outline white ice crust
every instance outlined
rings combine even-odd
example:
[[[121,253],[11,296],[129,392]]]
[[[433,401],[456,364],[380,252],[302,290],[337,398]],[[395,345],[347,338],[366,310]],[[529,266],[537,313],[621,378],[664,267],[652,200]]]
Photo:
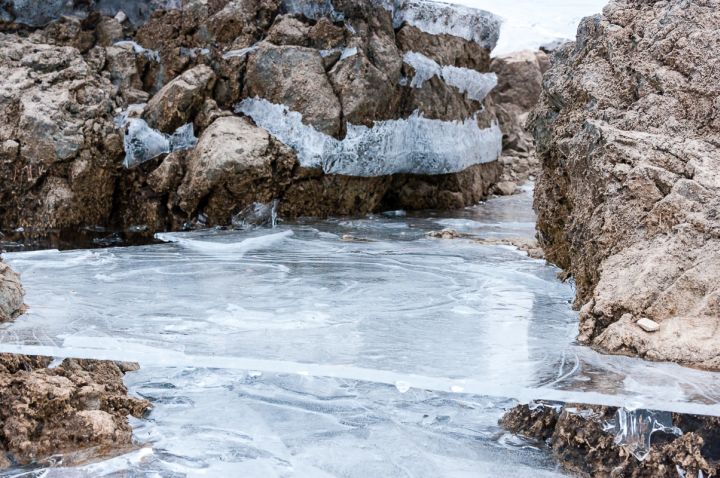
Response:
[[[461,171],[471,166],[496,160],[501,152],[502,134],[496,123],[488,128],[480,128],[475,117],[461,121],[444,121],[425,118],[417,112],[405,119],[377,121],[372,128],[348,123],[346,137],[340,140],[324,134],[303,123],[301,113],[290,111],[286,106],[275,104],[260,98],[248,98],[236,105],[236,111],[252,118],[257,125],[267,130],[281,141],[294,149],[302,166],[322,169],[325,173],[369,177],[406,173],[419,174],[447,174]]]
[[[420,53],[412,52],[406,52],[402,60],[416,71],[409,85],[414,88],[421,88],[425,82],[436,76],[443,79],[447,84],[456,88],[461,92],[467,94],[468,98],[481,102],[497,84],[497,75],[493,73],[481,73],[473,69],[450,66],[442,66],[430,58]]]

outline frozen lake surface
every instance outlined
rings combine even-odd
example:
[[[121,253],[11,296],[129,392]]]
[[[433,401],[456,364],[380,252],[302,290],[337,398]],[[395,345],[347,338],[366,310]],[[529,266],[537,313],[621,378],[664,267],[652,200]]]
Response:
[[[571,310],[572,286],[556,280],[558,270],[509,247],[481,245],[469,239],[441,240],[426,237],[426,232],[448,227],[480,237],[527,238],[535,235],[530,193],[497,199],[463,211],[416,215],[389,214],[354,220],[305,221],[252,232],[210,231],[165,235],[173,243],[116,249],[15,253],[4,256],[22,274],[30,311],[14,323],[0,326],[0,351],[58,356],[139,361],[142,369],[125,377],[131,392],[153,401],[154,409],[147,420],[133,422],[140,451],[81,468],[49,470],[46,477],[114,476],[405,477],[563,476],[545,451],[504,432],[496,425],[504,410],[521,400],[544,399],[719,415],[720,375],[628,358],[601,356],[573,343],[577,327],[576,313]]]

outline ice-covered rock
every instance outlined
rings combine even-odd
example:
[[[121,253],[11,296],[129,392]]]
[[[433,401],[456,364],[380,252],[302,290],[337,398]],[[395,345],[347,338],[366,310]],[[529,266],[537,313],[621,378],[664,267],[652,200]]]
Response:
[[[673,424],[671,412],[660,412],[648,410],[630,410],[620,407],[616,412],[614,419],[607,423],[604,430],[615,434],[614,443],[623,447],[641,461],[649,455],[652,436],[655,432],[662,432],[680,436],[683,432]]]
[[[428,119],[417,113],[406,119],[377,121],[372,128],[361,125],[348,124],[346,137],[342,141],[319,132],[312,127],[304,124],[300,113],[291,111],[285,106],[272,103],[261,98],[247,98],[237,105],[236,112],[245,114],[295,150],[302,166],[309,167],[320,167],[325,173],[367,177],[404,173],[421,174],[444,174],[462,171],[472,165],[495,161],[500,154],[502,135],[496,124],[482,130],[474,118],[458,121],[445,121]]]
[[[452,66],[441,66],[430,58],[420,53],[412,52],[407,52],[403,57],[404,62],[415,69],[415,73],[409,85],[414,88],[421,88],[425,82],[435,76],[442,78],[447,84],[456,88],[461,92],[467,94],[468,98],[477,101],[482,101],[497,84],[497,75],[493,73],[481,73],[472,69]]]

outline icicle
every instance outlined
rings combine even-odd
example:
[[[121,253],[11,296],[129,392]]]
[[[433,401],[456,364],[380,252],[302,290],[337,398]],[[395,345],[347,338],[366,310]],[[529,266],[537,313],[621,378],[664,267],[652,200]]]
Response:
[[[605,424],[604,430],[615,434],[614,444],[623,446],[639,460],[643,461],[649,454],[652,434],[658,431],[682,436],[682,431],[672,425],[672,415],[668,412],[663,412],[647,410],[629,410],[619,407],[613,420]]]

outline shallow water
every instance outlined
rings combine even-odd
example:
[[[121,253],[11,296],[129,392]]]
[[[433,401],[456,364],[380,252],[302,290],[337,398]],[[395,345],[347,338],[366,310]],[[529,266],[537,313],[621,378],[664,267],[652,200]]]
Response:
[[[484,204],[453,213],[389,214],[354,220],[305,221],[252,232],[211,231],[162,235],[173,243],[115,249],[18,253],[4,256],[23,276],[30,312],[14,323],[0,326],[0,351],[139,361],[143,369],[126,377],[131,392],[153,400],[155,407],[148,420],[136,422],[136,439],[145,447],[129,455],[82,468],[51,470],[46,476],[358,476],[464,477],[525,475],[562,476],[544,450],[498,429],[497,420],[517,400],[545,399],[719,415],[720,375],[622,357],[605,357],[573,344],[578,319],[570,307],[573,288],[556,280],[558,270],[506,246],[482,246],[468,239],[442,240],[426,238],[426,232],[449,227],[481,237],[533,237],[534,219],[528,190],[523,195],[493,199]]]

